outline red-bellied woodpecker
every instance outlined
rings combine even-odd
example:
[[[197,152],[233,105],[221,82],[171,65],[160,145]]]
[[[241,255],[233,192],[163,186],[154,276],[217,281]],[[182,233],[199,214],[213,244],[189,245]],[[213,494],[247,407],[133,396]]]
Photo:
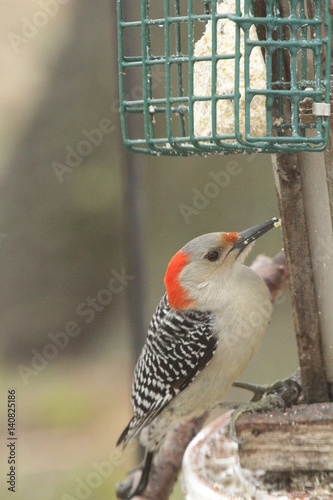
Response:
[[[153,454],[158,449],[169,428],[181,419],[200,415],[219,404],[230,387],[258,349],[271,316],[272,308],[269,291],[262,279],[250,268],[242,264],[254,241],[279,223],[277,217],[241,232],[219,232],[206,234],[192,240],[174,255],[168,266],[165,277],[166,293],[161,300],[150,323],[147,339],[135,368],[132,390],[133,416],[117,442],[126,445],[133,438],[139,435],[141,444],[146,447],[146,458],[139,486],[128,498],[143,491],[146,487]]]

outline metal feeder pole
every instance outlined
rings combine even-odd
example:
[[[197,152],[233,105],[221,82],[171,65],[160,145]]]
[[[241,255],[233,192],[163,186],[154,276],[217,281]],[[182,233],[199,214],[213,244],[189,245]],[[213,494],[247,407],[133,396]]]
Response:
[[[126,291],[127,296],[128,314],[131,340],[132,356],[133,365],[135,364],[139,356],[146,337],[145,319],[144,315],[146,296],[146,284],[144,268],[144,253],[143,230],[144,226],[143,203],[143,194],[142,169],[140,163],[136,155],[124,148],[122,158],[122,165],[124,188],[125,230],[124,240],[125,252],[125,263],[127,273],[136,277]],[[129,18],[135,7],[131,5],[128,1],[123,1],[123,10]],[[125,82],[125,95],[131,95],[132,89],[128,79]],[[139,456],[144,457],[140,447]]]

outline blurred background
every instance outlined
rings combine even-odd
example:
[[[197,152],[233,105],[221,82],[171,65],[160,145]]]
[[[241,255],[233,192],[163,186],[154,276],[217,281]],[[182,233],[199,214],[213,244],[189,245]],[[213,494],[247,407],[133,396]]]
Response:
[[[7,438],[7,390],[15,388],[17,396],[17,499],[66,500],[76,498],[113,499],[115,485],[137,461],[137,444],[122,453],[115,451],[115,442],[131,416],[130,398],[132,374],[136,356],[134,346],[142,342],[139,331],[141,318],[145,329],[164,290],[163,276],[170,257],[190,239],[205,232],[225,230],[238,231],[277,215],[278,211],[269,155],[176,158],[139,156],[126,153],[122,144],[118,107],[116,24],[116,2],[108,0],[12,0],[1,4],[0,175],[0,282],[1,422],[2,444]],[[278,299],[271,324],[259,353],[243,373],[242,380],[267,383],[290,374],[298,364],[289,298],[287,292]],[[140,191],[135,214],[143,247],[142,253],[133,251],[128,209],[130,197],[126,185],[126,164],[130,161],[135,171],[135,182]],[[273,257],[282,247],[281,233],[277,229],[258,241],[248,263],[260,252]],[[135,288],[142,282],[145,289],[137,306],[137,340],[133,335],[133,322],[129,315]],[[4,450],[0,498],[10,497],[6,486],[7,454]],[[246,400],[250,395],[232,389],[228,400]],[[212,185],[214,174],[226,181],[224,186]],[[141,264],[143,271],[133,269],[131,257]],[[178,484],[172,500],[183,498]]]

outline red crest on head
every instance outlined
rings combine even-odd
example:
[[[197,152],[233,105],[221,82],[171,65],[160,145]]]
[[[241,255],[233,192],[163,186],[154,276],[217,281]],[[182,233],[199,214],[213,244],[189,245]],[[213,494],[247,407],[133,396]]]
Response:
[[[166,286],[168,297],[169,304],[175,309],[182,309],[191,307],[195,302],[189,299],[188,298],[188,294],[186,290],[181,286],[179,279],[179,275],[183,268],[188,263],[189,257],[183,250],[179,250],[172,258],[167,268],[164,281]]]
[[[231,243],[235,243],[237,241],[239,232],[224,232],[223,235],[223,240],[226,242]]]

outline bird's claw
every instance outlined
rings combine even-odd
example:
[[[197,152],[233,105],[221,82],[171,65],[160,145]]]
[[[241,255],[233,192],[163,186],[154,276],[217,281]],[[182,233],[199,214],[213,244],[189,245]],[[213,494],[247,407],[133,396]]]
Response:
[[[290,376],[292,377],[277,381],[272,384],[260,385],[243,382],[238,382],[236,381],[233,385],[234,387],[241,388],[246,390],[250,390],[254,395],[251,401],[253,402],[257,402],[261,400],[265,394],[278,394],[284,401],[287,406],[292,404],[296,402],[300,395],[302,390],[300,385],[297,380],[295,376]]]
[[[241,414],[249,411],[252,412],[265,411],[269,410],[273,408],[280,407],[284,411],[286,404],[283,398],[277,394],[268,394],[267,396],[259,401],[253,402],[248,403],[247,405],[243,405],[237,408],[233,413],[231,418],[230,429],[229,435],[233,441],[240,445],[244,444],[247,441],[240,440],[237,436],[236,428],[235,426],[237,421]]]
[[[135,470],[130,473],[126,479],[116,484],[116,494],[118,499],[122,499],[127,500],[131,497],[131,493],[133,489],[133,485],[135,481],[135,476],[137,472],[138,474],[138,470]]]
[[[128,500],[135,496],[140,495],[145,489],[147,485],[153,458],[153,453],[147,451],[144,459],[142,463],[133,470],[126,479],[116,485],[116,490],[117,498],[121,499]]]

